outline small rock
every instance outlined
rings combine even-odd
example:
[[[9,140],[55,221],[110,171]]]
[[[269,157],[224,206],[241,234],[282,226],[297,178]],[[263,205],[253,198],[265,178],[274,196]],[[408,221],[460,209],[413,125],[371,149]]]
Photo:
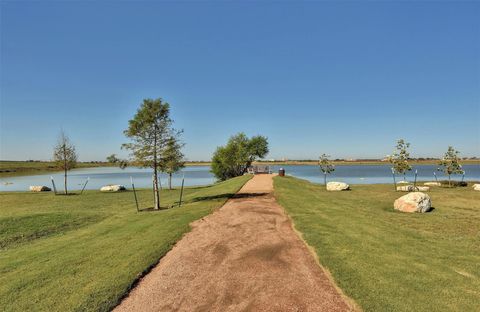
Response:
[[[409,192],[414,191],[414,189],[413,185],[406,185],[404,186],[397,186],[397,191]]]
[[[101,187],[100,191],[103,192],[115,192],[124,191],[126,190],[125,186],[121,185],[107,185],[102,187]]]
[[[326,187],[328,191],[340,191],[347,190],[349,189],[349,185],[345,183],[341,182],[328,182]]]
[[[474,184],[473,187],[474,190],[476,191],[480,191],[480,184]]]
[[[399,186],[397,187],[397,191],[409,192],[416,191],[429,191],[430,188],[427,186],[418,186],[414,187],[413,185],[408,185],[404,186]]]
[[[404,212],[418,212],[422,213],[427,212],[431,209],[431,200],[428,195],[421,192],[412,192],[401,197],[394,201],[394,209]]]
[[[51,189],[49,187],[45,186],[31,186],[30,185],[29,190],[33,192],[38,192],[51,191]]]
[[[424,185],[429,186],[441,186],[441,183],[439,182],[425,182]]]
[[[429,191],[430,187],[428,186],[418,186],[414,189],[417,191],[423,192],[428,191]]]

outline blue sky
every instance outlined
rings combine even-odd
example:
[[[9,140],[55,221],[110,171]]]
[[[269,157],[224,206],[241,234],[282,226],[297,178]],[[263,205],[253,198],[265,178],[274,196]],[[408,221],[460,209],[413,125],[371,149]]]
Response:
[[[52,2],[2,1],[0,5],[1,47],[0,66],[0,159],[50,159],[57,135],[62,127],[76,144],[81,160],[102,160],[112,152],[124,156],[119,146],[126,141],[123,132],[143,98],[161,97],[171,104],[176,127],[184,129],[185,153],[188,159],[209,159],[216,146],[223,144],[231,134],[243,131],[250,135],[261,134],[269,137],[271,151],[269,158],[313,159],[324,152],[335,157],[360,158],[381,157],[391,152],[397,138],[403,138],[412,143],[412,156],[441,156],[449,144],[455,146],[465,156],[480,156],[480,2],[472,2],[149,2],[145,1],[117,2],[76,1]]]

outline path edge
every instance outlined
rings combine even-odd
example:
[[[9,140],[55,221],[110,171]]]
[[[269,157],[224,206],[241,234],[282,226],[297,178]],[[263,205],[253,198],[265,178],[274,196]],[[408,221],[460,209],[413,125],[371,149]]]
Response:
[[[213,209],[210,213],[205,216],[193,221],[189,223],[189,230],[181,235],[178,240],[173,243],[168,250],[163,256],[159,257],[157,261],[149,266],[139,273],[137,275],[127,288],[123,294],[119,296],[115,304],[109,307],[108,311],[114,311],[130,294],[138,285],[142,280],[146,276],[156,267],[159,265],[163,258],[167,256],[184,237],[190,233],[191,233],[194,228],[193,224],[204,219],[204,218],[214,214],[225,206],[253,177],[252,174],[250,178],[242,185],[238,188],[232,196],[225,200],[225,201],[222,205],[218,207]]]
[[[303,243],[305,245],[309,252],[313,257],[317,265],[324,273],[337,291],[344,300],[347,305],[351,311],[356,312],[363,312],[363,311],[353,298],[349,297],[337,284],[332,274],[327,268],[323,266],[317,253],[315,248],[309,244],[304,238],[303,233],[298,230],[297,229],[294,221],[285,208],[280,203],[277,196],[278,194],[275,188],[275,181],[274,184],[274,189],[273,194],[274,198],[277,203],[282,209],[284,213],[290,222],[290,226],[297,236]]]

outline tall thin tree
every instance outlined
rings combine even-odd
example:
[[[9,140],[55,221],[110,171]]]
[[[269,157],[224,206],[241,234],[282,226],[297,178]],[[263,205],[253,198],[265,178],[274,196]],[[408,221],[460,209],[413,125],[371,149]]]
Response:
[[[131,150],[134,163],[144,167],[149,167],[153,169],[154,209],[160,209],[160,197],[158,181],[158,174],[163,153],[170,138],[176,136],[180,133],[172,128],[172,121],[170,117],[170,105],[160,98],[156,99],[144,99],[140,107],[134,116],[129,122],[129,127],[123,133],[134,142],[122,144],[122,147]]]
[[[328,174],[332,173],[335,169],[335,166],[330,162],[329,157],[331,156],[324,154],[322,154],[319,158],[319,166],[324,175],[324,182],[325,188],[327,184],[326,180],[327,174]]]
[[[447,176],[448,174],[449,187],[451,187],[451,175],[454,174],[460,174],[464,172],[460,163],[458,155],[460,152],[456,150],[451,146],[449,146],[447,151],[444,156],[439,163],[440,168],[437,169],[441,171],[443,171]]]
[[[169,189],[172,190],[172,175],[177,172],[185,166],[184,155],[181,151],[181,148],[185,145],[176,137],[171,137],[167,142],[166,147],[162,154],[162,160],[160,166],[162,171],[168,174],[168,181]]]
[[[67,181],[67,171],[76,167],[77,159],[78,157],[76,152],[75,147],[70,140],[63,130],[60,133],[57,144],[54,148],[53,159],[56,164],[57,168],[64,171],[64,191],[66,196],[68,194]]]
[[[392,165],[394,173],[403,174],[404,178],[403,178],[406,182],[406,172],[412,170],[411,164],[410,166],[409,162],[410,156],[408,149],[410,147],[410,143],[408,143],[403,139],[398,139],[396,147],[396,151],[390,156],[388,156],[388,160]]]

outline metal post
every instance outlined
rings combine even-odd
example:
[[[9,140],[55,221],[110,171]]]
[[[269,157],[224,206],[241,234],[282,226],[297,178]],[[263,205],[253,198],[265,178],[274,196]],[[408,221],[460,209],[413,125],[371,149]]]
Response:
[[[137,212],[139,212],[138,199],[137,201],[136,191],[134,185],[133,179],[134,178],[130,177],[131,178],[131,182],[133,193],[134,191],[134,196],[136,204]]]
[[[465,172],[464,170],[462,173],[462,180],[460,181],[464,182]]]
[[[182,202],[183,193],[184,185],[184,174],[183,174],[181,187],[180,198],[179,203],[179,207],[181,206]]]
[[[437,172],[433,172],[436,182],[438,183],[438,179],[436,173]]]
[[[418,171],[416,168],[415,172],[414,185],[414,189],[416,192],[416,184]]]
[[[393,167],[391,168],[394,184],[394,188],[396,192],[397,190],[395,175],[395,171]]]
[[[51,180],[53,187],[55,196],[56,194],[57,196],[57,191],[53,176],[51,176]]]
[[[82,194],[86,186],[89,181],[89,177],[87,177],[87,179],[80,193],[80,196]]]

